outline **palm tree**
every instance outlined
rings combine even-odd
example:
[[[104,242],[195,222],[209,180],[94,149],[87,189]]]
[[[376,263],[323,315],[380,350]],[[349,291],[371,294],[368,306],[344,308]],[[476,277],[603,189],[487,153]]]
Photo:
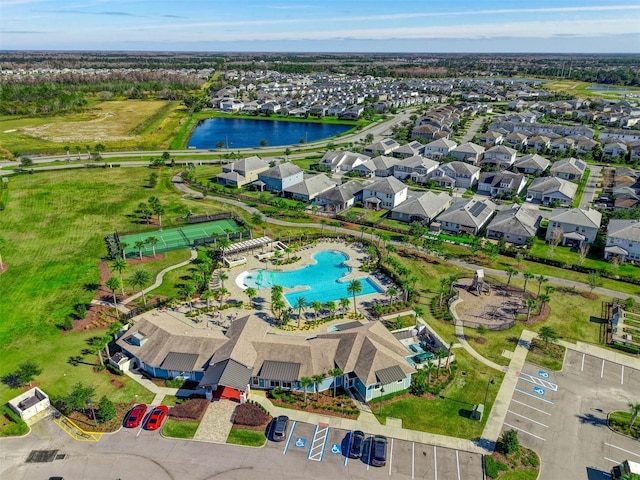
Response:
[[[312,379],[317,397],[316,396],[316,401],[319,401],[319,384],[324,380],[325,376],[324,374],[318,374],[312,376]]]
[[[451,373],[451,351],[454,343],[455,342],[451,341],[448,348],[447,353],[447,359],[446,368],[448,368]]]
[[[159,241],[157,237],[153,236],[146,238],[145,243],[148,243],[152,248],[153,257],[156,257],[155,247],[156,245]]]
[[[363,225],[362,224],[359,228],[361,233],[361,241],[363,240],[364,234],[367,229],[367,227]]]
[[[142,250],[145,246],[145,242],[141,240],[139,240],[134,243],[135,249],[136,247],[139,251],[139,255],[141,262],[142,260]]]
[[[631,420],[630,418],[629,428],[633,428],[632,427],[636,419],[640,413],[640,402],[634,402],[628,404],[629,410],[631,414]]]
[[[324,218],[320,220],[321,228],[321,235],[323,235],[324,229],[324,228],[328,223],[328,221]]]
[[[118,258],[113,261],[111,265],[111,269],[117,271],[119,275],[120,281],[120,285],[122,289],[122,296],[124,293],[123,272],[127,270],[128,264],[123,258]]]
[[[317,322],[317,320],[318,312],[322,310],[322,304],[319,300],[315,300],[311,302],[311,306],[314,311],[314,317]]]
[[[506,268],[507,276],[508,274],[508,279],[506,287],[509,288],[510,283],[513,276],[517,276],[519,274],[519,270],[511,266],[509,266]]]
[[[423,368],[425,371],[426,369],[427,375],[428,385],[430,385],[431,380],[431,376],[436,367],[433,363],[429,362]]]
[[[324,308],[328,311],[330,316],[334,316],[333,315],[336,310],[336,305],[335,301],[328,301],[324,304]]]
[[[422,318],[424,314],[424,310],[421,306],[417,305],[414,307],[415,319],[415,323],[417,326],[418,322],[418,318]]]
[[[388,289],[386,293],[389,298],[389,302],[390,304],[392,303],[392,299],[396,297],[397,295],[397,289],[393,287],[392,287]]]
[[[63,148],[66,153],[67,157],[67,161],[71,160],[70,159],[70,147],[69,145],[65,145]]]
[[[443,349],[437,349],[435,353],[436,358],[438,359],[437,372],[437,379],[439,379],[439,374],[441,367],[441,360],[447,356],[447,351]]]
[[[453,287],[456,282],[458,282],[459,278],[457,274],[454,274],[448,277],[449,291],[449,295],[452,295],[453,291]]]
[[[252,287],[248,287],[245,291],[245,293],[249,298],[250,302],[250,306],[253,306],[253,299],[257,294],[257,293],[256,289]]]
[[[449,285],[449,279],[445,277],[444,277],[440,279],[439,300],[439,304],[438,302],[439,307],[442,307],[443,297],[447,290],[447,286]]]
[[[537,306],[537,302],[535,299],[531,298],[527,298],[526,300],[527,312],[527,317],[526,321],[528,322],[530,318],[530,314],[533,309]]]
[[[298,316],[297,327],[299,330],[300,326],[300,322],[301,316],[302,311],[306,308],[306,303],[307,305],[306,299],[302,296],[301,296],[297,298],[297,299],[295,307],[298,311]]]
[[[549,281],[549,279],[543,275],[541,274],[536,277],[538,282],[538,286],[537,297],[540,297],[540,294],[543,283],[545,283]]]
[[[540,311],[542,311],[546,303],[547,304],[550,300],[550,296],[546,294],[541,294],[539,295],[538,296],[538,301],[540,301]]]
[[[112,276],[107,280],[105,284],[112,292],[114,305],[116,312],[117,318],[119,318],[119,312],[117,308],[117,304],[116,291],[120,288],[121,284],[121,280],[118,278],[114,276]]]
[[[213,292],[211,290],[207,289],[200,295],[200,298],[206,300],[207,304],[207,310],[210,310],[210,301],[213,296]]]
[[[336,389],[337,383],[336,378],[342,375],[343,374],[342,370],[338,367],[333,368],[328,370],[328,374],[333,377],[333,395],[335,398],[336,394]]]
[[[533,273],[525,271],[523,274],[524,280],[525,278],[523,289],[523,293],[526,292],[527,286],[527,284],[529,280],[534,278],[535,276]]]
[[[184,284],[180,290],[181,295],[188,301],[189,307],[191,311],[192,308],[192,297],[196,290],[194,284],[190,282],[188,282]]]
[[[143,298],[144,305],[146,306],[146,298],[144,288],[145,284],[146,286],[150,281],[150,274],[145,270],[136,270],[133,274],[129,281],[130,285],[135,288],[139,288]]]
[[[222,237],[217,239],[217,244],[220,249],[222,253],[222,256],[224,259],[225,251],[231,244],[231,241],[226,237]]]
[[[339,301],[341,309],[343,314],[346,312],[349,307],[350,301],[348,298],[342,297]]]
[[[353,279],[349,284],[347,288],[347,292],[353,295],[354,311],[354,315],[357,315],[356,304],[356,295],[360,294],[362,291],[362,283],[357,279]]]
[[[300,387],[303,389],[304,395],[304,401],[306,404],[307,400],[307,389],[312,383],[313,385],[313,380],[309,377],[304,376],[300,378],[299,383]]]
[[[220,303],[220,307],[221,307],[223,303],[226,296],[229,292],[226,288],[222,287],[217,290],[217,295]]]
[[[129,244],[125,242],[120,242],[120,247],[122,254],[122,259],[126,261],[126,255],[125,251]]]
[[[218,277],[221,283],[221,285],[224,289],[224,281],[227,280],[228,280],[229,276],[225,273],[224,272],[220,272],[218,275]]]

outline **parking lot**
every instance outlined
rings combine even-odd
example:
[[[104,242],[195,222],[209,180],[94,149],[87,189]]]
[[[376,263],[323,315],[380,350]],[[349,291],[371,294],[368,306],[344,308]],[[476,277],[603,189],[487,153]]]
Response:
[[[347,454],[350,436],[350,431],[332,428],[324,424],[314,425],[305,423],[290,421],[285,442],[267,441],[266,449],[276,450],[283,455],[307,462],[305,472],[310,476],[330,468],[334,472],[337,465],[345,469],[345,474],[339,478],[395,478],[404,479],[425,478],[437,480],[483,480],[481,455],[403,440],[388,438],[387,451],[387,464],[383,467],[370,466],[370,449],[372,436],[365,431],[366,438],[361,459],[348,458]]]
[[[640,399],[640,371],[596,357],[569,350],[566,356],[563,371],[552,372],[528,363],[519,373],[518,380],[503,426],[503,431],[515,429],[522,444],[538,452],[542,460],[541,478],[553,478],[561,473],[568,480],[609,478],[607,474],[612,466],[626,459],[640,461],[640,445],[637,441],[612,432],[607,426],[607,414],[613,410],[627,410],[628,403]]]

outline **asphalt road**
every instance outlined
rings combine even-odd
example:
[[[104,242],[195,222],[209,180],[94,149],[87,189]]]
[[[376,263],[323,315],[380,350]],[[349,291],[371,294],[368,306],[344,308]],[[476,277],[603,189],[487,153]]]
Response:
[[[552,372],[528,363],[523,368],[506,417],[503,431],[516,428],[521,444],[536,451],[540,455],[542,464],[540,480],[604,480],[610,478],[608,473],[612,467],[626,459],[640,461],[640,442],[616,433],[607,427],[607,414],[614,410],[628,411],[628,403],[640,400],[640,371],[575,351],[568,350],[562,372]]]
[[[106,435],[97,443],[86,443],[73,440],[58,428],[49,418],[35,425],[31,434],[22,438],[0,440],[0,477],[4,480],[18,480],[45,479],[53,475],[63,476],[67,480],[130,480],[174,480],[191,479],[206,480],[221,479],[246,480],[286,478],[291,480],[316,479],[401,479],[426,478],[456,480],[483,480],[481,455],[406,441],[389,439],[387,465],[383,467],[374,467],[367,464],[369,437],[365,444],[365,459],[348,459],[342,453],[348,443],[348,432],[337,429],[323,430],[317,426],[303,423],[290,424],[286,441],[277,443],[269,441],[262,449],[163,438],[158,432],[123,429],[114,434]],[[66,457],[47,463],[24,463],[31,450],[57,450],[57,454]]]

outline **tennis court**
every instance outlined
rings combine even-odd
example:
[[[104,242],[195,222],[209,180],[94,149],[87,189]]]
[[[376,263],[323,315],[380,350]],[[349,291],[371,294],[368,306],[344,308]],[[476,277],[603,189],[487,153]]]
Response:
[[[141,241],[145,244],[142,250],[142,255],[152,255],[153,249],[152,245],[146,241],[151,237],[155,237],[157,241],[155,248],[156,253],[188,248],[194,245],[197,240],[217,236],[217,237],[229,235],[232,238],[236,238],[238,233],[242,233],[245,229],[232,219],[223,219],[210,222],[193,224],[189,224],[181,227],[120,236],[120,245],[125,244],[125,255],[128,257],[134,257],[139,255],[139,250],[135,243]]]

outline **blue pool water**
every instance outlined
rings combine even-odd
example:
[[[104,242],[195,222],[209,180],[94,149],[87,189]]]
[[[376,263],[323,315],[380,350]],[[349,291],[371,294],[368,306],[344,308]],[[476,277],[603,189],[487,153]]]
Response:
[[[316,263],[297,270],[285,272],[261,271],[251,273],[245,277],[244,282],[245,286],[260,289],[270,288],[274,285],[279,285],[287,288],[306,287],[303,291],[285,294],[285,298],[292,306],[296,304],[298,297],[304,297],[308,306],[314,299],[324,303],[331,300],[336,301],[344,297],[351,299],[354,297],[347,290],[349,282],[343,282],[339,280],[350,272],[350,268],[343,263],[348,257],[339,251],[322,251],[312,255]],[[359,279],[362,285],[362,291],[360,295],[375,293],[382,291],[373,281],[366,277]]]
[[[266,140],[268,146],[273,146],[299,144],[301,139],[308,143],[344,133],[351,129],[354,125],[316,123],[310,122],[293,122],[270,120],[260,120],[229,118],[212,118],[199,121],[188,143],[188,148],[212,149],[217,147],[218,142],[223,142],[228,149],[261,147],[261,139]]]

